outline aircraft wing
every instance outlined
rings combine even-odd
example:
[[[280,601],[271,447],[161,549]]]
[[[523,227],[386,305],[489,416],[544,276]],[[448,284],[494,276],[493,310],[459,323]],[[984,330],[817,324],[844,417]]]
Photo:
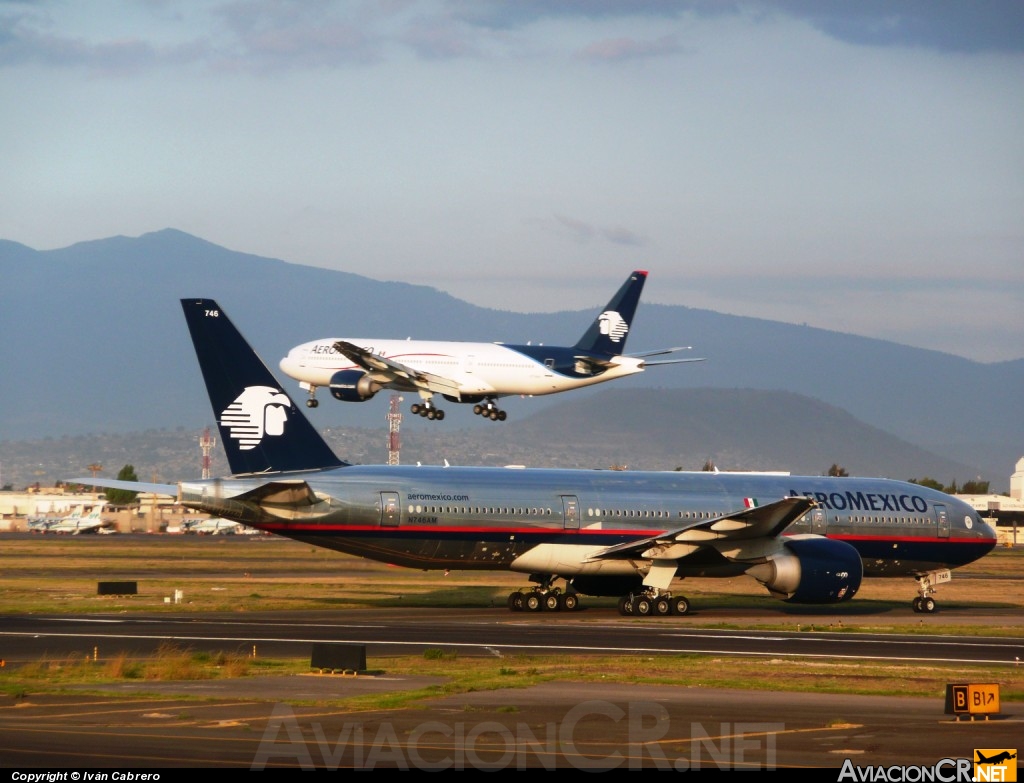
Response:
[[[346,341],[339,340],[332,345],[337,351],[363,369],[378,375],[382,374],[392,379],[402,379],[416,387],[436,393],[461,398],[460,386],[455,382],[442,376],[414,369],[386,357],[374,353]]]
[[[815,500],[805,497],[788,497],[770,504],[747,509],[712,519],[696,520],[690,525],[652,537],[622,543],[605,549],[591,555],[590,560],[643,558],[648,559],[668,559],[684,557],[703,545],[715,542],[740,542],[775,538],[791,524],[817,505]]]

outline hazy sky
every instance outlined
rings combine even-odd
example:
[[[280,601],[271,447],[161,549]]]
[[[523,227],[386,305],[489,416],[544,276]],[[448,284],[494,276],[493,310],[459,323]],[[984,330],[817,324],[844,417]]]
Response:
[[[114,235],[136,236],[171,226],[237,251],[437,288],[481,306],[527,312],[600,306],[633,268],[651,271],[643,301],[686,305],[873,336],[986,361],[1024,357],[1024,2],[1017,0],[686,2],[635,0],[293,2],[0,0],[0,237],[45,250]]]

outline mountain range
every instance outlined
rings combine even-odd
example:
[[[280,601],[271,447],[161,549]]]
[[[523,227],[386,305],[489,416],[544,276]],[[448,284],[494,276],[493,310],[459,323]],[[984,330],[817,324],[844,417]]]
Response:
[[[589,453],[636,438],[647,446],[655,463],[670,465],[674,446],[713,459],[722,467],[822,472],[833,462],[859,473],[909,478],[931,470],[940,480],[986,478],[998,489],[1024,451],[1024,418],[1020,414],[1024,377],[1024,360],[984,364],[948,354],[808,326],[728,315],[690,307],[648,304],[642,300],[630,335],[629,352],[689,344],[706,362],[656,368],[597,390],[505,401],[510,421],[493,424],[453,404],[444,423],[405,416],[403,435],[409,445],[422,436],[436,443],[460,433],[494,443],[493,432],[503,431],[502,442],[523,438],[538,448],[550,442],[571,453]],[[155,430],[198,432],[213,422],[178,301],[186,297],[215,298],[279,377],[277,361],[294,344],[329,335],[574,343],[603,302],[586,311],[531,313],[480,308],[433,289],[236,252],[171,228],[134,238],[112,237],[45,252],[0,239],[0,459],[8,472],[14,442],[134,433]],[[328,398],[308,414],[319,429],[352,428],[386,432],[387,392],[365,403],[338,403]],[[736,459],[715,455],[727,436]],[[285,378],[282,385],[299,401],[304,394]],[[657,286],[656,268],[647,282],[648,292]],[[888,459],[903,452],[909,463]],[[530,302],[510,303],[526,311]]]

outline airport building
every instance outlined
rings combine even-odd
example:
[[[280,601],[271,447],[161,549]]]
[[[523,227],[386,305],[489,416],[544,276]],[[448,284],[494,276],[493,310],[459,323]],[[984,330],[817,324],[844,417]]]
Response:
[[[1001,544],[1011,546],[1024,545],[1024,458],[1020,458],[1010,479],[1010,495],[958,495],[967,502],[996,528]]]

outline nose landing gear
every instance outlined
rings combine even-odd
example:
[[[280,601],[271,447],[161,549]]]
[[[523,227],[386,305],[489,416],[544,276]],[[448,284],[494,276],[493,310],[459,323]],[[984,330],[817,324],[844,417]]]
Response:
[[[918,585],[918,595],[912,600],[912,608],[915,613],[934,613],[937,609],[937,603],[932,596],[935,592],[935,587],[939,584],[951,581],[951,571],[946,570],[925,573],[916,578]]]

